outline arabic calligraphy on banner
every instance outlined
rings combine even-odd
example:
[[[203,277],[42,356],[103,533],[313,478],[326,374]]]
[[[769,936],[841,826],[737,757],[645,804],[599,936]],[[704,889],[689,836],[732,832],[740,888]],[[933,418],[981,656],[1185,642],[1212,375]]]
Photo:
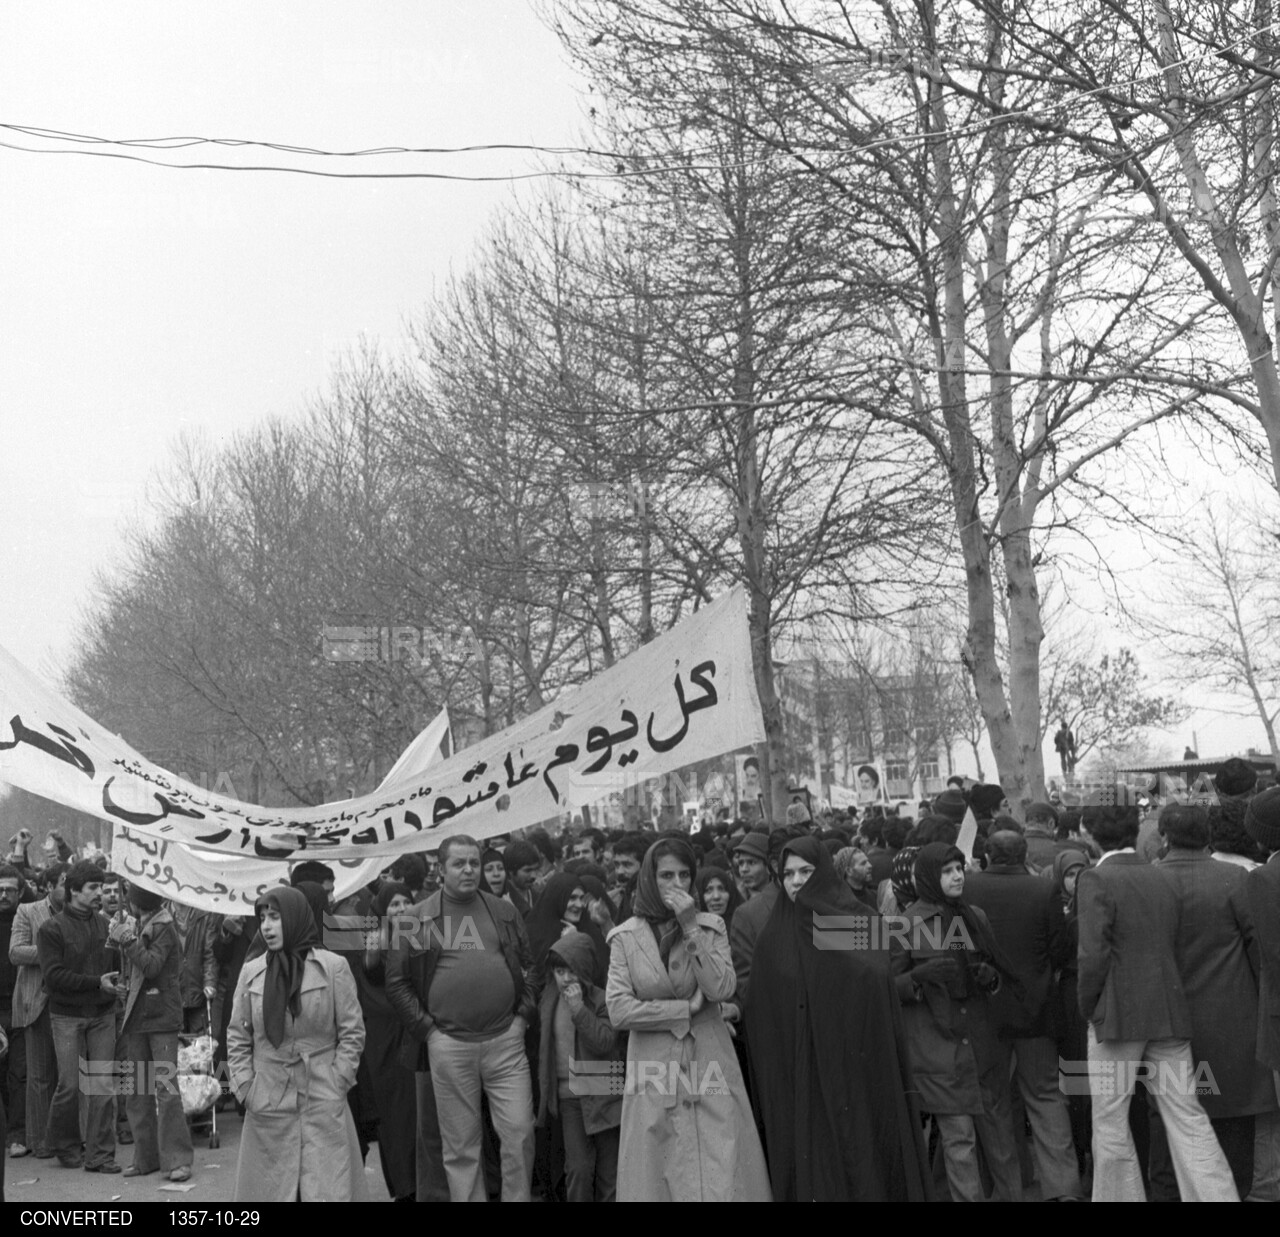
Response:
[[[128,880],[163,896],[203,910],[227,914],[252,914],[258,898],[266,889],[290,878],[291,861],[233,856],[199,851],[170,840],[136,835],[126,827],[118,824],[113,827],[112,870],[125,876]],[[406,749],[378,788],[382,791],[404,774],[422,775],[439,763],[451,743],[448,709],[442,709]],[[340,901],[370,883],[385,867],[394,862],[394,857],[379,856],[371,859],[334,861],[335,901]]]
[[[233,915],[252,915],[260,894],[288,879],[290,864],[279,860],[202,854],[170,840],[136,835],[124,826],[114,827],[110,869],[131,882],[165,897],[204,910]],[[371,859],[334,861],[331,865],[335,874],[334,902],[341,900],[372,882],[391,860],[379,856]]]
[[[132,835],[158,838],[221,854],[271,859],[363,859],[428,849],[453,832],[485,837],[534,824],[688,764],[764,740],[763,723],[754,682],[744,592],[737,588],[548,707],[425,772],[418,770],[361,798],[308,808],[263,808],[215,795],[160,769],[51,690],[0,649],[0,777],[28,791],[128,827]]]

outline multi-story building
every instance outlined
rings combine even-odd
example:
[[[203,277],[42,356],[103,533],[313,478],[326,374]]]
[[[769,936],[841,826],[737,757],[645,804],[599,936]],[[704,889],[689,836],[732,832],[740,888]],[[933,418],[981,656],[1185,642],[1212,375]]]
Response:
[[[918,656],[898,672],[872,673],[860,665],[806,657],[778,664],[789,772],[793,785],[806,786],[816,798],[835,802],[858,793],[860,772],[870,765],[885,801],[913,803],[941,792],[953,770],[952,753],[956,740],[953,673],[950,667],[933,666]],[[865,790],[870,781],[864,773],[861,784]]]

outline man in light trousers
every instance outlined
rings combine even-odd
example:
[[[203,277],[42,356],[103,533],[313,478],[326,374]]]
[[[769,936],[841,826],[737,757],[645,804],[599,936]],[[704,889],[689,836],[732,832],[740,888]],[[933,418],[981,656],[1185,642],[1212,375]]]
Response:
[[[1211,1124],[1196,1095],[1196,1071],[1190,1048],[1191,1020],[1175,950],[1181,907],[1170,883],[1136,854],[1137,810],[1123,803],[1123,788],[1116,788],[1105,803],[1085,809],[1083,823],[1103,852],[1097,868],[1082,872],[1077,888],[1079,915],[1079,1007],[1089,1023],[1088,1064],[1093,1102],[1094,1201],[1147,1201],[1127,1119],[1136,1080],[1146,1081],[1156,1096],[1182,1201],[1239,1201],[1234,1179]]]
[[[386,987],[389,1000],[417,1044],[414,1065],[418,1071],[429,1068],[451,1201],[486,1201],[482,1156],[481,1097],[486,1096],[501,1148],[502,1201],[529,1201],[534,1151],[534,1124],[531,1077],[524,1044],[525,1030],[536,1003],[530,950],[522,919],[512,905],[481,890],[481,848],[474,839],[458,834],[440,843],[443,887],[391,925],[393,951],[388,969]]]

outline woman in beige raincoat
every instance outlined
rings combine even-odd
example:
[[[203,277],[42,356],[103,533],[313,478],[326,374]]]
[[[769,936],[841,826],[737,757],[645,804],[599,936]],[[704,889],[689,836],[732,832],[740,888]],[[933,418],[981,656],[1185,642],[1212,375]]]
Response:
[[[317,1201],[365,1201],[368,1194],[357,1137],[345,1096],[354,1084],[365,1036],[355,983],[346,960],[321,948],[314,917],[303,893],[284,886],[266,892],[255,906],[267,952],[243,966],[226,1039],[232,1087],[246,1109],[234,1195],[236,1202]]]
[[[698,913],[690,891],[697,862],[687,840],[663,837],[648,850],[638,876],[633,916],[610,934],[611,959],[606,994],[608,1013],[615,1029],[629,1031],[626,1083],[623,1102],[617,1201],[770,1201],[769,1177],[733,1043],[718,1004],[733,997],[736,983],[725,926],[718,916]]]

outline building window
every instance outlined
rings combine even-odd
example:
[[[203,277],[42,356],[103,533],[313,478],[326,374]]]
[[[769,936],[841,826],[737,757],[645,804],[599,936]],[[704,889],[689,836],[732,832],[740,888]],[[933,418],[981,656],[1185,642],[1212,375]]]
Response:
[[[910,772],[908,764],[904,762],[888,762],[885,767],[885,771],[888,796],[893,799],[908,798],[912,795]]]
[[[887,727],[885,731],[885,747],[887,752],[895,754],[903,754],[908,750],[909,738],[908,733],[905,729],[897,727]]]

